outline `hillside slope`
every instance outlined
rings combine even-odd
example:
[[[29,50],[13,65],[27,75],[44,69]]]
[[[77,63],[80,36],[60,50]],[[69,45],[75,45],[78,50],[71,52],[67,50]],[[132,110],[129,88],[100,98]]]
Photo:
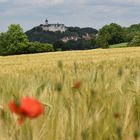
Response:
[[[67,31],[66,32],[62,32],[62,33],[58,31],[56,32],[45,31],[43,30],[42,29],[40,26],[36,26],[38,27],[35,27],[32,29],[26,32],[26,34],[31,42],[36,41],[38,41],[44,43],[48,43],[53,44],[58,41],[65,37],[72,37],[70,36],[82,37],[84,35],[88,34],[92,36],[95,36],[98,32],[98,30],[91,28],[88,27],[88,28],[71,27],[67,27]]]

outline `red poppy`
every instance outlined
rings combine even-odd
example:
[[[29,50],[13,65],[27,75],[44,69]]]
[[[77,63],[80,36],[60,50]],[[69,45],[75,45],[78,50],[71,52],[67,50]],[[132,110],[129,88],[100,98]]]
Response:
[[[12,100],[9,104],[9,107],[11,111],[12,112],[18,115],[21,115],[21,111],[20,106],[19,106],[13,101]]]
[[[32,98],[28,98],[29,97],[25,98],[22,98],[19,105],[17,105],[15,101],[11,101],[9,104],[9,107],[11,111],[12,112],[20,116],[19,121],[19,123],[22,123],[25,117],[31,118],[35,118],[39,116],[44,112],[44,108],[41,103],[37,100]]]
[[[78,89],[80,88],[81,84],[81,82],[80,81],[76,81],[73,86],[73,88]]]

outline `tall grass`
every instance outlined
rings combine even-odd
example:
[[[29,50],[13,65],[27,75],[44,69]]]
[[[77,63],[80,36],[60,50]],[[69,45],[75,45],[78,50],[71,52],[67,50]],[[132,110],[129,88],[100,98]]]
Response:
[[[107,50],[85,51],[70,52],[60,53],[62,52],[44,54],[0,57],[0,140],[138,140],[140,133],[140,57],[140,48],[128,48],[124,49],[111,49]],[[45,106],[45,114],[37,119],[31,120],[26,120],[23,126],[18,126],[16,116],[9,111],[8,107],[8,103],[14,96],[20,97],[25,96],[30,96],[38,98]],[[73,85],[78,81],[82,82],[80,88],[73,88]]]

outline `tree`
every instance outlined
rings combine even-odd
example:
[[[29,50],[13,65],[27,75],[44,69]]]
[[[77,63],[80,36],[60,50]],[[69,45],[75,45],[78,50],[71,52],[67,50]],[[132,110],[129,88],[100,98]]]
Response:
[[[128,46],[140,46],[140,33],[137,33],[132,39],[129,43]]]
[[[15,54],[18,53],[22,53],[22,52],[27,45],[28,41],[28,39],[24,32],[23,31],[23,30],[18,23],[16,26],[15,24],[11,24],[8,28],[8,29],[7,33],[9,42],[9,46],[8,50],[9,54],[12,53],[10,54],[15,53]]]
[[[112,23],[109,25],[102,26],[104,27],[100,29],[98,35],[97,40],[98,44],[105,44],[106,47],[108,43],[110,45],[124,42],[124,38],[125,34],[124,29],[119,25],[115,23]],[[98,42],[101,41],[101,43]]]
[[[125,35],[126,41],[126,42],[130,42],[133,38],[133,37],[139,33],[140,33],[140,23],[138,24],[134,24],[129,27],[123,29],[125,29],[126,37]]]
[[[96,39],[94,38],[93,37],[90,41],[90,45],[91,47],[89,48],[93,49],[97,48],[96,43]]]
[[[8,28],[8,31],[5,33],[1,33],[0,36],[0,46],[1,54],[3,55],[12,54],[16,54],[23,53],[24,49],[27,47],[28,39],[26,35],[24,34],[23,30],[18,23],[16,26],[15,24],[11,24]]]
[[[104,48],[109,48],[108,40],[108,36],[106,35],[102,36],[98,36],[96,39],[96,45],[100,48],[106,49]]]
[[[0,53],[1,55],[5,55],[9,45],[8,36],[6,33],[1,33],[0,36]]]
[[[77,41],[73,40],[70,40],[67,42],[65,44],[67,50],[83,50],[90,49],[94,48],[94,45],[93,47],[90,40],[78,39]]]
[[[60,41],[56,41],[54,44],[54,47],[55,51],[59,50],[64,51],[68,49],[66,46],[66,45],[63,41],[59,40]]]

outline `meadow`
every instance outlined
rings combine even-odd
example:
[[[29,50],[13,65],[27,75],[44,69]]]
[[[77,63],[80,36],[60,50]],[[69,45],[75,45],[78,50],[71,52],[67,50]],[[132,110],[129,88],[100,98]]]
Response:
[[[97,50],[81,51],[73,51],[36,54],[0,57],[0,140],[138,140],[140,135],[140,47],[132,47],[130,48],[98,49]],[[24,96],[28,96],[36,98],[45,106],[45,113],[38,118],[31,120],[27,119],[23,125],[19,126],[17,123],[17,116],[11,113],[8,107],[9,101],[15,96],[19,98]],[[76,87],[74,84],[81,83]]]
[[[126,43],[121,43],[108,46],[111,48],[124,48],[128,46],[128,45],[127,41]]]

